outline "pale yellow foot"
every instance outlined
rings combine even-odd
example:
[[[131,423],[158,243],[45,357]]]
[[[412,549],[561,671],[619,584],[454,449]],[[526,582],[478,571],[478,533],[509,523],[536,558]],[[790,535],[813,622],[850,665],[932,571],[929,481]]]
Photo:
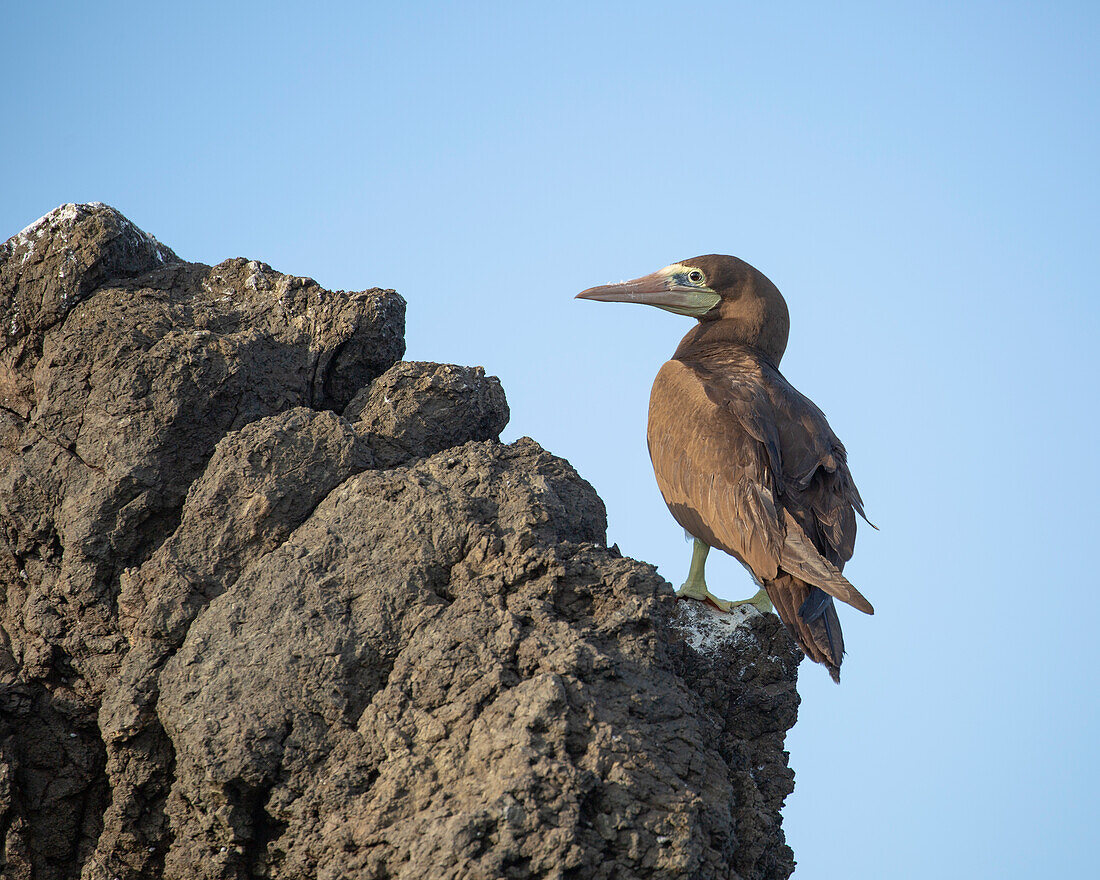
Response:
[[[693,549],[692,561],[687,579],[680,589],[676,591],[676,595],[681,598],[690,598],[709,603],[720,611],[728,613],[732,607],[730,602],[719,598],[710,593],[705,584],[705,562],[710,549],[708,545],[695,538]]]
[[[708,589],[704,585],[685,583],[676,593],[677,597],[682,598],[693,599],[706,602],[723,612],[729,612],[734,603],[719,598],[710,593]]]
[[[675,594],[681,598],[688,598],[706,602],[722,612],[731,612],[735,606],[751,604],[763,613],[772,611],[773,607],[764,588],[759,589],[754,596],[746,600],[732,601],[721,599],[715,596],[707,589],[705,581],[705,563],[710,547],[702,541],[695,539],[692,560],[687,580]]]
[[[752,605],[764,614],[773,611],[773,606],[765,590],[761,587],[752,598],[727,603],[731,608],[742,605]]]

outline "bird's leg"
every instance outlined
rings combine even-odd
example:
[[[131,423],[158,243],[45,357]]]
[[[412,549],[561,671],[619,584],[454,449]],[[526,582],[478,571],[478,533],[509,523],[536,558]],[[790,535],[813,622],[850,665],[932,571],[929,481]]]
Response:
[[[721,599],[710,593],[706,586],[704,569],[706,559],[710,549],[709,545],[695,538],[692,559],[687,579],[680,589],[676,591],[676,595],[681,598],[689,598],[710,603],[720,611],[728,612],[732,606],[730,602]]]
[[[763,586],[750,599],[735,601],[723,600],[710,593],[706,586],[704,572],[706,559],[710,549],[709,545],[694,538],[693,556],[687,579],[680,589],[675,592],[678,597],[695,599],[709,603],[720,611],[729,612],[736,606],[750,604],[765,613],[773,610],[772,604]]]

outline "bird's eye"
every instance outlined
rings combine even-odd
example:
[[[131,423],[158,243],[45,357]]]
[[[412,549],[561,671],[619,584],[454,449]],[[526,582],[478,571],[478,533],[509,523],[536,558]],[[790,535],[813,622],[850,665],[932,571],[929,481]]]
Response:
[[[697,270],[693,270],[689,272],[688,277],[689,280],[695,283],[701,282],[703,279],[702,273]]]

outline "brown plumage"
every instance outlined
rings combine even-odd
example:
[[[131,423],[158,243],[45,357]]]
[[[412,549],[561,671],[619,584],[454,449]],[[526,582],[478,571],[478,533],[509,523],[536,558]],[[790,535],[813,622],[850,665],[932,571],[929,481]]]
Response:
[[[855,512],[863,515],[862,502],[847,465],[845,449],[818,408],[786,381],[777,368],[787,343],[789,320],[786,304],[777,288],[761,273],[735,257],[710,255],[686,260],[638,280],[586,290],[580,298],[646,303],[700,319],[657,375],[651,394],[648,431],[649,449],[659,488],[675,520],[698,541],[731,554],[749,569],[804,652],[827,668],[837,682],[845,646],[833,596],[870,615],[874,608],[841,573],[853,552],[856,532]],[[702,583],[702,591],[687,594],[712,599]]]

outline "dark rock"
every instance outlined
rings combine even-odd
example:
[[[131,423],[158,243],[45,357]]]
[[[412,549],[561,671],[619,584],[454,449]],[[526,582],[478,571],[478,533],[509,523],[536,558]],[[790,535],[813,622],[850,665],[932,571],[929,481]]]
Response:
[[[131,278],[166,264],[181,262],[177,256],[109,206],[97,203],[82,205],[67,204],[50,213],[0,245],[0,335],[4,343],[0,363],[0,405],[27,416],[33,404],[32,370],[34,361],[41,355],[43,334],[59,322],[90,293],[107,281]]]
[[[472,439],[498,439],[509,418],[509,410],[501,384],[495,376],[487,376],[483,368],[416,362],[399,362],[373,383],[363,388],[344,411],[345,418],[356,423],[356,429],[365,435],[380,467],[392,467],[414,458],[423,457]]]
[[[170,874],[216,877],[633,876],[644,868],[660,876],[725,877],[739,861],[743,876],[785,876],[773,863],[791,862],[775,843],[778,806],[791,788],[780,745],[797,703],[792,680],[797,658],[772,618],[740,633],[751,661],[700,662],[668,620],[678,610],[667,584],[643,563],[613,557],[603,546],[604,510],[596,494],[563,462],[524,439],[515,444],[471,443],[398,470],[360,473],[331,493],[287,542],[250,569],[203,613],[161,675],[161,716],[176,748],[176,782],[167,807],[175,839],[166,864]],[[782,772],[767,793],[753,780],[762,759]],[[688,683],[697,677],[714,692],[703,701]]]
[[[99,719],[107,755],[106,768],[114,794],[99,843],[99,859],[107,865],[119,851],[130,853],[127,868],[156,874],[167,829],[163,807],[170,785],[175,754],[157,713],[160,669],[179,647],[197,614],[236,580],[248,565],[280,546],[310,514],[316,504],[347,477],[373,464],[370,451],[347,422],[330,412],[298,408],[256,421],[220,441],[203,475],[190,487],[177,530],[142,567],[124,572],[120,580],[119,624],[130,645],[118,676],[106,684]]]
[[[11,757],[14,778],[35,779],[40,754],[19,731],[36,730],[34,741],[73,739],[96,758],[73,763],[72,780],[42,787],[20,813],[0,815],[0,830],[13,837],[6,852],[27,851],[37,878],[69,876],[76,857],[95,847],[110,791],[104,772],[104,748],[96,718],[103,694],[130,647],[120,626],[117,602],[123,571],[144,561],[177,529],[186,492],[206,466],[220,438],[263,417],[297,407],[342,409],[353,395],[348,386],[378,376],[403,354],[403,300],[394,292],[329,293],[307,279],[282,275],[259,263],[233,259],[213,268],[184,262],[106,205],[62,206],[0,247],[0,302],[5,344],[0,353],[0,571],[6,594],[0,617],[0,707],[11,699],[31,706],[35,721],[0,721],[0,744]],[[61,826],[80,831],[64,848],[45,844]]]
[[[605,878],[619,877],[786,878],[794,866],[780,827],[779,807],[793,785],[782,741],[796,714],[795,670],[800,656],[773,615],[753,615],[735,627],[678,601],[652,567],[606,548],[604,504],[572,468],[531,441],[496,442],[509,414],[500,382],[479,368],[396,362],[403,350],[403,300],[393,292],[335,293],[242,259],[211,267],[183,262],[106,206],[65,206],[0,249],[0,315],[20,315],[0,364],[0,585],[0,876],[36,878]],[[75,274],[54,285],[54,272],[71,263]]]

